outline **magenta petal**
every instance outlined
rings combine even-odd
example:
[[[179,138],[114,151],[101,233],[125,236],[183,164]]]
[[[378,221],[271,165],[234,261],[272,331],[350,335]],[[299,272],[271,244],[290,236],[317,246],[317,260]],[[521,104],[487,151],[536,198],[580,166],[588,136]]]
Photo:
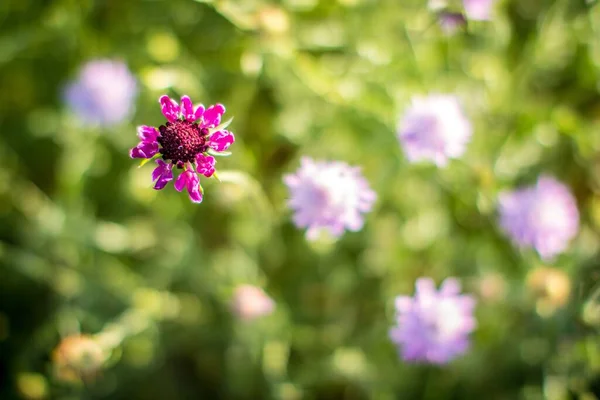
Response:
[[[197,106],[194,112],[194,120],[198,120],[198,119],[202,118],[203,114],[205,110],[204,106],[201,104]]]
[[[149,158],[137,147],[133,147],[135,148],[130,149],[130,158],[134,158],[132,159],[139,158]]]
[[[188,176],[187,175],[188,171],[184,171],[184,172],[180,174],[176,180],[174,185],[176,190],[180,192],[181,192],[186,185],[188,180]]]
[[[235,140],[233,133],[228,131],[224,130],[215,132],[210,136],[209,143],[209,147],[218,152],[227,150],[230,146]]]
[[[202,194],[200,191],[199,179],[196,173],[189,170],[185,172],[188,173],[187,188],[188,193],[190,198],[192,202],[198,203],[202,202]]]
[[[187,190],[190,198],[192,202],[198,203],[202,201],[202,194],[200,190],[199,179],[195,171],[191,170],[187,170],[180,174],[175,183],[175,189],[181,192],[185,186]]]
[[[152,175],[152,180],[154,181],[158,179],[165,171],[170,169],[170,164],[165,163],[163,160],[159,159],[156,160],[157,167],[153,170]]]
[[[181,109],[180,111],[183,116],[187,121],[192,122],[196,121],[197,118],[196,118],[193,107],[193,104],[191,100],[188,96],[182,96],[181,99]]]
[[[156,181],[154,189],[159,190],[164,188],[168,182],[173,179],[172,169],[172,165],[166,163],[160,159],[155,162],[159,165],[152,171],[152,180]]]
[[[202,194],[199,188],[199,181],[198,183],[197,181],[193,187],[188,186],[188,193],[191,201],[195,203],[201,203],[203,199]]]
[[[149,126],[142,125],[137,128],[138,137],[143,141],[146,142],[154,142],[156,141],[158,136],[158,132],[156,128]]]
[[[161,110],[163,114],[168,121],[173,122],[177,121],[179,117],[179,108],[176,102],[170,98],[166,94],[160,97],[159,101],[161,105]]]
[[[158,143],[154,142],[140,142],[138,145],[130,150],[130,158],[151,158],[159,151]]]
[[[207,177],[211,177],[215,171],[215,165],[216,161],[213,156],[206,156],[202,154],[199,154],[196,159],[197,165],[197,172]]]
[[[169,173],[169,175],[162,175],[156,182],[154,188],[156,190],[160,190],[164,188],[167,184],[167,183],[173,179],[171,170]]]
[[[222,116],[225,112],[225,107],[221,104],[218,104],[211,106],[203,113],[203,117],[204,121],[203,127],[215,127],[219,125]]]

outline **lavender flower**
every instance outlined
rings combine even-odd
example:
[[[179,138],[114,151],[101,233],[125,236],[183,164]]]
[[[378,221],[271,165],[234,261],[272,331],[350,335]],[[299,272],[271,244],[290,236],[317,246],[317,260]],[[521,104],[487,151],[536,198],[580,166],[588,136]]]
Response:
[[[199,204],[203,198],[203,189],[199,181],[199,174],[209,177],[214,176],[216,160],[213,156],[228,155],[226,151],[234,141],[234,135],[225,129],[229,122],[221,123],[221,118],[225,111],[225,107],[219,103],[205,109],[203,105],[193,106],[192,102],[188,96],[182,96],[180,105],[164,94],[159,100],[163,115],[169,121],[157,128],[150,126],[142,126],[138,127],[139,144],[130,150],[131,158],[151,159],[161,156],[156,162],[157,166],[152,173],[152,179],[155,183],[154,189],[159,190],[164,188],[173,178],[173,166],[184,170],[175,181],[174,186],[177,191],[187,190],[191,201]]]
[[[491,15],[494,7],[495,0],[463,0],[463,4],[467,18],[467,19],[472,20],[487,20],[491,19]]]
[[[536,185],[522,188],[515,191],[501,194],[499,200],[500,226],[518,247],[525,248],[534,248],[544,260],[549,260],[561,253],[567,248],[569,243],[577,234],[579,227],[579,214],[575,199],[566,186],[550,176],[542,176],[538,180]]]
[[[369,187],[368,183],[363,177],[359,168],[350,166],[343,162],[337,162],[315,161],[305,156],[301,161],[301,165],[297,173],[284,176],[284,181],[290,191],[289,205],[295,212],[293,219],[298,228],[307,228],[306,236],[310,240],[316,240],[321,230],[328,230],[332,236],[337,237],[341,236],[345,230],[358,231],[363,227],[363,214],[371,210],[377,195]]]
[[[390,329],[389,334],[391,339],[398,347],[400,355],[405,361],[444,364],[466,352],[470,345],[469,336],[476,326],[474,315],[475,300],[471,295],[460,295],[460,284],[456,278],[447,278],[437,292],[433,280],[429,278],[421,278],[416,281],[416,292],[414,297],[399,296],[395,299],[396,317],[397,325]]]
[[[442,31],[447,35],[451,35],[455,33],[459,29],[466,25],[466,20],[462,13],[458,13],[446,11],[443,11],[438,14],[438,23]]]
[[[232,306],[234,312],[241,320],[251,320],[271,314],[274,311],[275,305],[274,301],[260,288],[250,285],[240,285],[235,290]]]
[[[96,124],[104,126],[109,126],[123,121],[134,111],[134,101],[137,94],[137,88],[136,81],[125,64],[119,61],[101,59],[92,61],[84,65],[76,79],[65,86],[64,99],[71,110],[83,121],[89,124]]]
[[[431,161],[439,167],[445,166],[450,158],[459,158],[465,151],[472,134],[472,128],[461,107],[457,98],[451,95],[434,94],[427,97],[416,97],[412,99],[412,104],[406,111],[398,126],[397,135],[407,157],[410,162]]]

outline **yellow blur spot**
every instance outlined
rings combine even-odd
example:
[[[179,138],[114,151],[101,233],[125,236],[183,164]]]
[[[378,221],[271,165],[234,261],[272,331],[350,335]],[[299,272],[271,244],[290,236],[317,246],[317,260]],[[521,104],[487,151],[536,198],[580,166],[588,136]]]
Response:
[[[173,62],[179,55],[180,51],[178,42],[172,34],[165,32],[155,33],[150,35],[147,41],[147,50],[150,56],[155,60],[159,62]]]
[[[18,390],[24,398],[34,400],[47,398],[48,392],[48,386],[45,377],[39,374],[33,373],[20,373],[17,378],[17,382],[16,382]]]

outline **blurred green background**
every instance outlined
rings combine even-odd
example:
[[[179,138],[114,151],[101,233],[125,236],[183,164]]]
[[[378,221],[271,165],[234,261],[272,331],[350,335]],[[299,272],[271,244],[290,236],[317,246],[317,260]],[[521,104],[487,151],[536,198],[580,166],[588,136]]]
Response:
[[[585,0],[498,0],[491,22],[473,22],[450,37],[442,33],[424,0],[284,0],[279,3],[256,0],[97,0],[1,0],[0,9],[0,399],[587,399],[600,398],[600,310],[598,304],[600,211],[600,101],[598,81],[600,62],[600,6]],[[205,200],[201,205],[192,204],[184,193],[151,190],[150,165],[139,168],[127,151],[136,144],[135,125],[163,123],[157,99],[164,92],[175,97],[187,93],[195,102],[225,104],[236,136],[232,157],[219,159],[220,182],[204,180]],[[443,368],[402,363],[386,334],[393,321],[393,298],[411,292],[418,276],[460,277],[465,290],[478,296],[478,326],[470,353]],[[309,243],[291,223],[282,176],[297,169],[301,155],[359,164],[379,199],[362,232],[345,234],[339,241]],[[497,228],[496,193],[534,180],[540,173],[552,173],[572,188],[580,207],[583,227],[568,251],[552,264],[543,265],[535,253],[517,251]],[[396,123],[412,95],[434,92],[455,93],[461,98],[474,125],[474,136],[466,155],[443,169],[407,163],[395,135]],[[81,126],[62,103],[61,92],[84,63],[98,57],[125,61],[140,84],[135,113],[128,121],[108,129]],[[277,304],[274,314],[252,322],[241,322],[231,313],[231,296],[237,284],[261,285]],[[69,380],[54,349],[79,332],[103,339],[104,347],[94,348],[94,341],[69,342],[86,377]]]

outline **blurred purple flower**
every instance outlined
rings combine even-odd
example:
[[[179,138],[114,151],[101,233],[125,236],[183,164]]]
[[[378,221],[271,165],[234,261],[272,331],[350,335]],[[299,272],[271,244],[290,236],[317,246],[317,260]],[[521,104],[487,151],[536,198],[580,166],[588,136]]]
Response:
[[[438,14],[438,22],[442,30],[446,35],[450,35],[455,33],[458,29],[466,25],[466,20],[463,14],[453,12],[443,11]]]
[[[553,177],[543,176],[538,179],[536,185],[522,188],[512,192],[503,193],[499,197],[499,204],[500,224],[502,228],[518,247],[525,248],[533,247],[544,260],[550,260],[565,250],[570,242],[577,234],[579,227],[579,214],[575,199],[567,187]]]
[[[241,320],[251,320],[271,314],[275,308],[275,303],[261,288],[250,285],[240,285],[235,289],[232,306],[234,312]]]
[[[426,97],[417,96],[413,98],[411,104],[405,112],[399,123],[397,132],[398,138],[403,148],[407,158],[410,162],[431,161],[439,167],[445,166],[449,159],[460,157],[465,151],[472,134],[472,127],[465,115],[457,98],[452,95],[433,94]]]
[[[352,167],[343,162],[315,161],[307,157],[303,157],[299,168],[296,173],[284,176],[284,181],[290,191],[290,197],[288,204],[295,212],[293,219],[298,228],[307,228],[306,236],[310,240],[315,240],[323,229],[329,231],[331,235],[337,238],[343,234],[345,230],[356,231],[360,230],[364,224],[363,215],[371,210],[376,199],[376,194],[369,188],[369,184],[362,175],[359,167]]]
[[[155,183],[154,188],[158,190],[163,189],[169,181],[173,180],[173,166],[184,170],[175,181],[175,190],[182,191],[185,187],[192,202],[198,203],[202,202],[203,189],[199,181],[199,174],[209,177],[214,176],[216,160],[212,155],[229,155],[223,152],[235,141],[233,133],[224,129],[228,123],[221,124],[221,119],[226,107],[218,103],[205,109],[203,105],[193,106],[192,102],[188,96],[182,96],[180,105],[175,101],[164,94],[159,100],[163,114],[168,121],[157,128],[150,126],[142,126],[138,127],[139,144],[130,150],[130,158],[152,159],[160,155],[162,159],[156,159],[157,166],[152,173],[152,178]]]
[[[472,20],[487,20],[491,19],[492,12],[494,7],[495,0],[463,0],[463,4],[465,11],[467,19]]]
[[[444,364],[465,353],[470,345],[470,335],[476,326],[476,321],[473,315],[476,302],[472,296],[460,294],[460,284],[456,278],[448,278],[443,282],[438,292],[431,278],[419,278],[416,282],[416,292],[413,297],[405,296],[399,296],[395,299],[396,317],[397,325],[391,328],[389,332],[390,339],[397,345],[401,357],[407,362],[420,362],[436,364]]]
[[[75,80],[67,84],[64,91],[64,99],[71,110],[83,121],[89,124],[108,126],[121,122],[131,115],[135,107],[134,102],[137,92],[137,85],[134,77],[123,62],[103,59],[91,61],[84,65]]]

